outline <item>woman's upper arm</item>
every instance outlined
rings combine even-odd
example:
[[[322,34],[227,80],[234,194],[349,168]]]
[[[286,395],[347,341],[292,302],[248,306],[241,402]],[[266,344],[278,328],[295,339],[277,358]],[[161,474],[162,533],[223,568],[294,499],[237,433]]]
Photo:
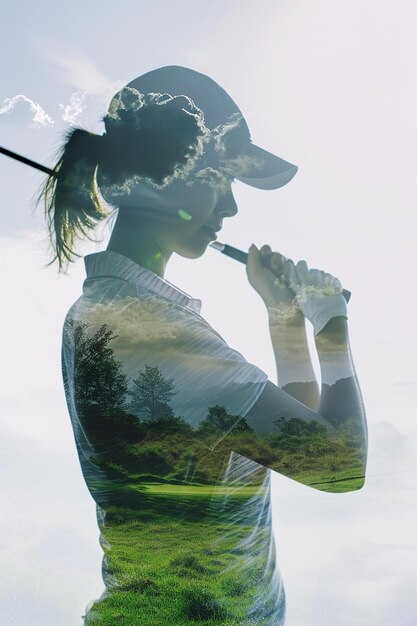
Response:
[[[300,402],[268,380],[262,392],[259,396],[257,400],[245,416],[247,422],[256,433],[263,434],[269,434],[277,431],[277,427],[274,422],[275,418],[283,417],[290,419],[298,419],[308,422],[316,421],[324,426],[330,431],[334,431],[333,426],[322,416]]]

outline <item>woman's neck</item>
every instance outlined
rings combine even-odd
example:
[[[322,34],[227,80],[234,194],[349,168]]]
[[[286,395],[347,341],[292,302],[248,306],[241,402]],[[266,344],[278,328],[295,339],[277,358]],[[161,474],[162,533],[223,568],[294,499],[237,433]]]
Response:
[[[162,278],[164,277],[166,265],[172,253],[171,251],[167,251],[159,242],[154,229],[148,224],[139,219],[125,218],[120,209],[106,250],[115,252],[123,255],[142,266],[150,270]]]

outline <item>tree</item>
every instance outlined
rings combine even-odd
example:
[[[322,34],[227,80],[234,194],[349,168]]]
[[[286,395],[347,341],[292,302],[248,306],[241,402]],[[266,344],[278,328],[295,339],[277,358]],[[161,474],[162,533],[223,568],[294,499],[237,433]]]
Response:
[[[269,435],[268,439],[271,446],[284,450],[311,456],[319,456],[326,453],[330,449],[327,434],[327,430],[325,426],[314,420],[309,422],[298,418],[292,418],[288,419],[283,416],[275,419],[273,423],[277,426],[278,432],[273,434]]]
[[[73,355],[73,363],[70,358],[63,361],[64,384],[69,398],[73,398],[79,422],[88,440],[98,453],[105,454],[107,460],[115,461],[118,453],[116,448],[123,445],[127,442],[134,443],[142,440],[147,435],[137,417],[126,412],[126,397],[128,390],[128,379],[123,370],[123,363],[117,360],[109,344],[117,337],[104,323],[95,332],[89,331],[90,324],[69,317],[64,328],[64,339],[68,344],[66,355]]]
[[[209,412],[207,416],[199,425],[198,431],[203,434],[220,433],[218,432],[228,433],[233,427],[233,432],[253,432],[253,430],[247,423],[244,417],[241,417],[237,425],[236,422],[239,416],[228,414],[226,408],[220,405],[214,405],[208,409]]]
[[[174,415],[169,403],[172,396],[179,392],[174,391],[175,386],[172,379],[165,379],[162,375],[161,370],[156,366],[145,365],[144,369],[139,371],[139,376],[133,381],[133,385],[130,391],[131,400],[130,409],[135,412],[141,417],[148,420],[154,420],[164,416],[169,417]]]
[[[124,373],[122,363],[117,361],[108,343],[118,337],[104,323],[93,335],[87,332],[90,324],[69,318],[67,330],[72,330],[72,337],[74,352],[74,376],[73,380],[75,401],[77,407],[81,409],[88,407],[96,407],[106,412],[125,408],[126,396],[128,390],[127,377]]]

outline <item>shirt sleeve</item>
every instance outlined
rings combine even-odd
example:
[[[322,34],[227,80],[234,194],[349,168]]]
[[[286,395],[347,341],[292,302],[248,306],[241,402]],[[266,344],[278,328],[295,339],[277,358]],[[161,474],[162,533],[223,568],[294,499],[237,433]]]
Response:
[[[149,294],[139,297],[127,296],[97,303],[84,301],[82,308],[82,320],[90,324],[91,331],[105,323],[115,336],[109,345],[116,360],[120,362],[132,388],[140,375],[151,368],[165,380],[170,382],[172,394],[162,397],[176,416],[183,418],[190,427],[189,434],[212,449],[233,429],[253,406],[265,387],[268,377],[261,369],[247,361],[241,353],[234,349],[195,311],[154,294]]]

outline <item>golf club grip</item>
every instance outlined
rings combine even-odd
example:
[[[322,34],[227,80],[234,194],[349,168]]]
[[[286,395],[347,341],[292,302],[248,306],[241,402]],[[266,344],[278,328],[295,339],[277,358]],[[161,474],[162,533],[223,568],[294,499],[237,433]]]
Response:
[[[248,263],[247,262],[248,254],[245,252],[227,244],[225,246],[222,252],[228,256],[244,264]],[[349,290],[343,289],[342,293],[347,303],[349,302],[351,296],[351,292]]]

